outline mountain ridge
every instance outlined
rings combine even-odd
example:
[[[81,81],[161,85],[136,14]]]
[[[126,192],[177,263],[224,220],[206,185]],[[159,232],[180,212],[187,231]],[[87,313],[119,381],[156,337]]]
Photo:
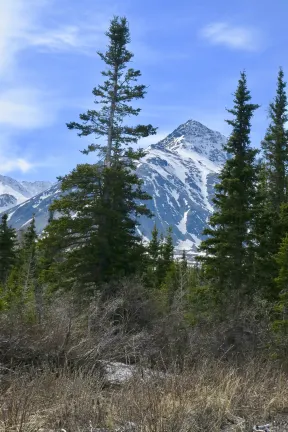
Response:
[[[8,176],[0,175],[0,212],[6,211],[14,206],[22,203],[31,198],[35,195],[40,193],[52,186],[52,182],[48,181],[36,181],[32,182],[26,181],[19,181],[12,178]]]
[[[173,234],[176,250],[180,251],[184,249],[191,254],[194,255],[202,238],[202,232],[213,210],[214,185],[217,180],[217,176],[227,157],[223,148],[228,139],[219,132],[214,131],[194,120],[189,120],[177,128],[165,138],[157,143],[150,145],[146,150],[146,155],[138,162],[137,173],[144,183],[144,189],[152,196],[152,200],[148,202],[148,206],[155,216],[151,219],[140,218],[139,234],[146,240],[151,239],[151,233],[155,222],[160,232],[165,233],[169,226],[173,226]],[[54,184],[48,189],[25,202],[9,210],[8,214],[10,224],[17,229],[22,229],[35,213],[36,227],[39,234],[44,229],[49,220],[49,205],[61,195],[60,184]]]

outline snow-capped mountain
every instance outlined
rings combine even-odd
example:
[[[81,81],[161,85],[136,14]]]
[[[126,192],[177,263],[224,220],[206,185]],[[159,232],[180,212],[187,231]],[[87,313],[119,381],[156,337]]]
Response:
[[[153,198],[149,206],[156,217],[152,220],[142,219],[141,230],[143,235],[149,238],[155,221],[160,231],[165,232],[168,227],[172,225],[176,248],[180,250],[185,249],[193,254],[202,237],[202,232],[213,209],[212,202],[214,191],[214,185],[217,180],[217,175],[226,160],[227,156],[223,150],[223,146],[227,140],[222,134],[211,130],[197,121],[191,120],[180,126],[171,134],[157,144],[150,146],[146,155],[141,162],[138,168],[138,174],[144,181],[144,188]]]
[[[142,218],[140,228],[144,239],[149,239],[155,222],[160,232],[165,232],[168,227],[172,226],[176,248],[180,250],[185,249],[193,254],[201,239],[201,234],[213,209],[212,202],[214,187],[219,172],[227,157],[222,146],[228,141],[222,134],[211,130],[197,121],[191,120],[180,126],[163,140],[147,148],[147,154],[140,162],[137,170],[139,177],[143,179],[145,189],[153,198],[148,204],[154,215],[152,219]],[[15,207],[8,212],[11,225],[18,229],[24,227],[31,219],[35,213],[37,231],[41,232],[47,223],[49,216],[49,207],[52,201],[60,195],[60,186],[56,184],[44,192]]]
[[[52,186],[51,182],[40,181],[30,182],[24,181],[20,182],[10,177],[0,175],[0,212],[5,211],[16,205],[24,202],[35,195],[40,193]]]

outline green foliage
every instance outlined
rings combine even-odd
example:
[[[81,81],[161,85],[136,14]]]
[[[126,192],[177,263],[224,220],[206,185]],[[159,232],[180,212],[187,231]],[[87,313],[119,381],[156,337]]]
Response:
[[[143,279],[146,286],[154,289],[159,288],[158,271],[158,265],[160,256],[161,244],[161,240],[159,237],[159,232],[156,225],[155,223],[151,235],[151,239],[148,245],[145,258],[145,262],[143,274]]]
[[[235,118],[226,122],[232,127],[232,132],[228,141],[224,148],[227,152],[229,157],[219,176],[219,182],[216,186],[214,202],[216,208],[215,213],[210,217],[209,227],[204,230],[204,234],[209,237],[202,242],[200,249],[205,255],[200,256],[198,260],[204,263],[207,277],[215,283],[220,290],[230,289],[247,291],[251,270],[251,253],[253,242],[251,228],[254,217],[256,192],[255,183],[257,179],[255,157],[258,152],[250,147],[250,139],[251,119],[258,105],[250,103],[251,96],[247,87],[246,74],[242,72],[234,100],[234,109],[228,110]]]
[[[166,279],[171,272],[173,273],[174,261],[174,248],[172,234],[172,229],[170,226],[167,230],[165,238],[162,233],[160,236],[155,224],[152,233],[152,237],[147,248],[146,263],[144,274],[144,280],[146,285],[153,288],[160,289],[163,283],[165,284]]]
[[[160,252],[161,242],[160,244],[159,233],[156,224],[155,224],[153,229],[152,232],[152,236],[150,242],[149,241],[148,252],[149,256],[152,263],[153,264],[155,264],[157,261],[159,257]]]
[[[174,248],[172,234],[172,227],[168,227],[165,238],[161,243],[160,246],[160,252],[158,260],[157,269],[156,271],[157,273],[158,280],[160,283],[165,280],[165,278],[170,269],[173,264],[174,258]]]
[[[277,285],[281,291],[286,290],[288,286],[288,234],[286,234],[285,238],[282,240],[279,251],[276,256],[276,262],[278,265],[279,271],[278,276],[276,280]]]
[[[16,231],[8,226],[8,215],[4,214],[1,221],[0,228],[0,284],[5,285],[10,271],[14,264],[16,260],[16,244],[17,246],[16,237]]]
[[[287,230],[288,226],[283,225],[283,211],[280,210],[287,201],[287,173],[288,151],[288,136],[285,125],[288,120],[286,86],[282,69],[280,69],[278,76],[277,92],[274,100],[270,105],[269,113],[270,123],[262,144],[264,159],[262,167],[262,176],[260,177],[259,192],[260,203],[257,222],[255,226],[255,231],[258,244],[255,260],[255,282],[266,297],[275,300],[278,295],[278,291],[274,281],[278,272],[275,256],[279,249],[281,241]]]
[[[36,248],[37,236],[35,228],[35,221],[34,216],[31,222],[27,229],[23,234],[21,243],[17,251],[17,258],[13,266],[10,270],[5,284],[5,288],[2,292],[2,300],[3,304],[2,309],[17,309],[19,314],[31,317],[35,315],[35,308],[37,304],[35,293],[38,282],[37,265]]]
[[[106,80],[93,90],[99,110],[90,110],[80,116],[82,123],[71,122],[67,125],[69,129],[77,129],[79,136],[94,135],[95,139],[107,139],[107,145],[99,144],[91,144],[82,153],[98,152],[98,156],[104,159],[104,163],[78,165],[71,173],[60,179],[63,196],[52,204],[51,211],[61,216],[51,220],[45,232],[45,237],[41,243],[42,247],[43,265],[42,277],[56,287],[60,285],[72,289],[76,286],[85,291],[94,291],[96,285],[133,274],[140,270],[144,261],[145,249],[137,230],[139,217],[144,215],[150,218],[151,214],[144,202],[151,198],[142,188],[143,182],[137,176],[135,172],[137,161],[146,154],[141,150],[133,150],[129,145],[137,142],[139,138],[145,137],[156,133],[156,129],[149,125],[127,126],[124,122],[126,117],[137,116],[140,112],[140,108],[134,108],[131,104],[132,100],[142,99],[146,92],[146,86],[135,84],[141,75],[140,71],[128,67],[134,55],[126,49],[130,39],[128,24],[125,18],[115,17],[111,22],[109,30],[106,34],[110,42],[106,54],[98,53],[107,66],[102,73]],[[58,252],[49,262],[49,250]]]
[[[181,263],[181,267],[183,271],[186,271],[188,268],[188,263],[186,255],[186,251],[185,248],[182,252]]]
[[[106,281],[135,273],[140,268],[144,255],[145,249],[136,230],[138,223],[138,215],[150,215],[148,209],[143,205],[138,204],[138,200],[142,201],[147,197],[141,188],[141,182],[133,172],[121,167],[102,168],[98,165],[87,165],[80,165],[68,175],[62,179],[62,188],[63,192],[74,190],[53,203],[52,208],[61,214],[59,218],[52,221],[47,228],[41,245],[48,250],[59,250],[52,262],[52,272],[58,266],[57,273],[62,283],[69,286],[75,282],[83,287]],[[106,199],[108,192],[109,200]]]
[[[106,65],[107,69],[102,72],[105,81],[93,89],[93,95],[96,97],[95,104],[100,105],[100,110],[89,110],[85,113],[80,115],[81,123],[72,122],[67,125],[69,129],[74,129],[79,130],[78,136],[85,136],[94,135],[96,139],[104,137],[107,139],[107,145],[99,144],[91,144],[82,152],[86,154],[97,151],[101,158],[103,157],[108,167],[121,156],[129,158],[130,147],[126,152],[122,146],[136,143],[139,139],[156,133],[156,129],[149,125],[146,126],[142,125],[133,126],[124,124],[125,117],[138,116],[140,112],[140,108],[134,108],[130,103],[134,100],[143,99],[146,93],[147,87],[144,85],[134,84],[141,76],[141,72],[128,66],[131,62],[134,55],[126,48],[130,41],[130,34],[127,19],[125,18],[114,17],[111,22],[110,27],[106,35],[109,41],[108,48],[106,53],[98,53],[101,59]]]
[[[266,163],[267,179],[268,199],[272,209],[274,209],[275,215],[279,211],[282,204],[287,201],[287,174],[288,152],[288,133],[285,126],[288,120],[287,104],[286,83],[284,80],[284,74],[282,69],[280,69],[278,76],[277,92],[274,100],[270,105],[269,114],[270,120],[270,124],[267,130],[262,146],[264,153]]]

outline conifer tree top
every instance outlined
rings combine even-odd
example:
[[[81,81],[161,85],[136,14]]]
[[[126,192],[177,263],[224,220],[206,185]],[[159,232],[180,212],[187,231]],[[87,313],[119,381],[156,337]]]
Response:
[[[126,47],[130,42],[130,34],[127,19],[124,17],[116,17],[112,19],[109,29],[106,34],[109,40],[109,44],[105,53],[98,52],[101,59],[106,65],[106,69],[101,73],[104,78],[104,82],[93,89],[93,94],[95,97],[95,104],[99,106],[99,110],[89,110],[85,113],[79,115],[82,123],[72,122],[67,124],[68,129],[75,129],[79,131],[78,136],[88,136],[93,134],[96,140],[102,139],[106,140],[106,144],[99,144],[91,143],[86,150],[82,151],[86,154],[96,151],[108,167],[120,158],[125,158],[129,151],[131,157],[131,149],[124,150],[123,145],[130,145],[137,142],[139,139],[156,133],[156,129],[150,125],[141,125],[133,126],[124,124],[125,117],[138,116],[141,110],[140,108],[136,108],[130,103],[135,100],[143,99],[146,93],[146,86],[137,84],[138,79],[141,75],[141,72],[129,66],[133,55]]]
[[[233,128],[232,133],[229,140],[224,148],[229,153],[233,153],[236,146],[239,150],[240,147],[247,148],[250,144],[251,120],[253,116],[255,110],[259,108],[258,104],[249,103],[251,99],[251,94],[247,87],[247,80],[246,73],[243,71],[238,82],[238,86],[236,91],[234,95],[234,107],[231,109],[227,109],[227,112],[233,115],[235,118],[226,120],[227,123]]]

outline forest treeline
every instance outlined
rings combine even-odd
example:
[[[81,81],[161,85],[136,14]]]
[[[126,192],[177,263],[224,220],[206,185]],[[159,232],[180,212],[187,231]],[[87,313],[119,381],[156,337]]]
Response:
[[[145,150],[136,148],[138,140],[156,133],[156,127],[139,123],[129,118],[140,116],[141,112],[133,103],[145,97],[147,86],[138,83],[142,73],[132,67],[133,54],[129,51],[130,33],[126,18],[114,17],[106,34],[108,42],[107,50],[98,54],[105,66],[102,73],[101,83],[93,89],[96,109],[80,114],[79,122],[67,123],[68,129],[77,132],[80,137],[91,137],[91,143],[82,153],[95,155],[94,163],[79,164],[69,174],[59,178],[63,194],[51,205],[49,224],[41,235],[37,236],[34,217],[25,229],[17,233],[9,224],[8,216],[3,214],[0,226],[0,319],[15,316],[27,325],[41,325],[51,311],[51,305],[69,297],[77,310],[87,311],[96,298],[103,307],[121,297],[125,286],[125,303],[111,314],[109,323],[116,328],[122,322],[127,333],[155,330],[155,323],[164,322],[173,329],[175,338],[165,340],[176,347],[179,356],[187,338],[179,340],[178,336],[200,326],[232,328],[231,345],[236,346],[240,331],[242,340],[248,335],[254,347],[270,356],[284,359],[288,348],[288,138],[286,124],[288,119],[286,84],[283,69],[279,70],[275,96],[269,107],[269,117],[266,134],[258,147],[253,149],[250,138],[253,114],[260,106],[251,99],[245,71],[241,73],[227,121],[231,128],[231,134],[224,148],[229,156],[219,175],[215,190],[214,204],[215,210],[204,232],[205,238],[201,243],[196,261],[189,265],[184,251],[182,258],[175,260],[171,226],[165,235],[159,233],[155,224],[150,243],[144,244],[138,230],[140,216],[153,217],[146,204],[151,198],[145,191],[142,180],[136,174],[137,163],[145,154]]]

